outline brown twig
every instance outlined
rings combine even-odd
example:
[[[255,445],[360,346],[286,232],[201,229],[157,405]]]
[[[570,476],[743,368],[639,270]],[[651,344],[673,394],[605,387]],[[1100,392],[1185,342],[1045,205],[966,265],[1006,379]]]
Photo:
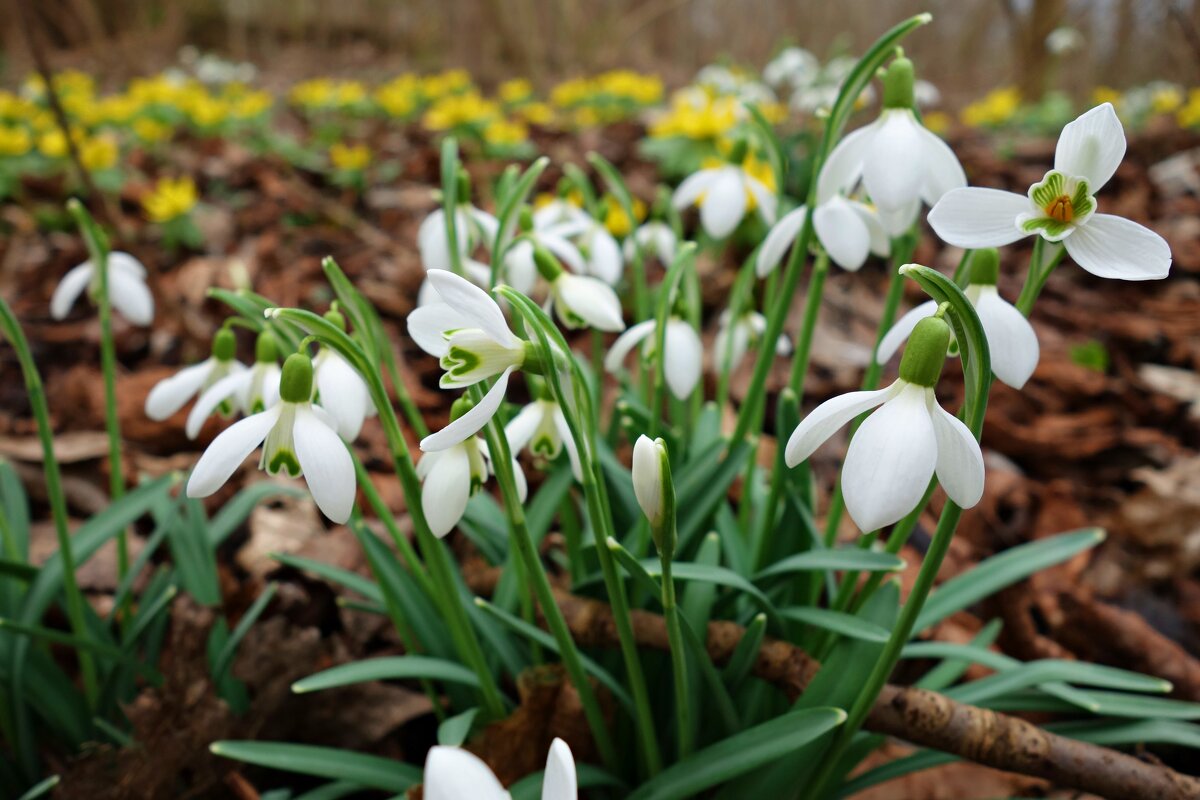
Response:
[[[1111,749],[1060,736],[1015,717],[958,702],[930,691],[889,685],[884,688],[865,724],[866,729],[1002,770],[1046,779],[1064,787],[1122,800],[1194,800],[1200,796],[1200,780]],[[786,642],[766,638],[753,667],[754,675],[780,688],[790,699],[800,696],[821,665],[801,649]],[[556,600],[574,638],[585,646],[613,647],[619,644],[611,609],[605,603],[556,590]],[[705,644],[710,658],[720,665],[731,657],[745,629],[729,621],[710,621]],[[669,649],[665,620],[660,615],[640,610],[632,612],[635,639],[641,646],[663,650]],[[465,576],[469,586],[477,593],[489,595],[496,585],[499,570],[468,563]]]

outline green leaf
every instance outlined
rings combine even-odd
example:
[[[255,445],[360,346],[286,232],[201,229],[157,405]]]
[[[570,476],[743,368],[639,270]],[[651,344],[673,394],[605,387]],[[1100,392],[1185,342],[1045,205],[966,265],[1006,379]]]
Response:
[[[735,691],[749,674],[758,656],[765,633],[767,621],[766,614],[759,612],[746,627],[743,635],[730,657],[724,669],[724,678],[731,691]]]
[[[881,626],[857,616],[829,609],[805,606],[795,606],[781,609],[778,614],[784,618],[830,631],[852,638],[870,642],[885,643],[889,637],[889,631]]]
[[[294,800],[339,800],[352,794],[362,791],[363,787],[358,784],[346,781],[334,781],[295,797]]]
[[[0,513],[4,514],[14,535],[17,552],[21,559],[28,560],[28,539],[30,523],[28,499],[20,479],[11,463],[0,457]]]
[[[578,762],[576,766],[578,789],[584,789],[613,787],[624,790],[627,786],[618,778],[598,767],[584,762]],[[513,800],[538,800],[541,796],[544,772],[538,771],[528,775],[510,786],[508,790]]]
[[[751,597],[772,617],[780,613],[762,591],[740,575],[725,567],[686,562],[674,562],[672,566],[672,574],[675,579],[687,581],[699,581],[721,585],[743,592]],[[656,559],[645,559],[639,562],[649,575],[656,578],[661,577],[662,566]]]
[[[298,694],[311,692],[377,680],[426,679],[463,684],[474,687],[480,686],[478,676],[471,670],[453,661],[425,656],[407,655],[367,659],[337,666],[299,680],[292,685],[292,691]]]
[[[227,640],[212,667],[213,679],[218,680],[223,677],[231,662],[241,641],[264,611],[278,590],[278,584],[272,581],[260,594],[239,621]]]
[[[477,706],[454,716],[447,718],[439,725],[437,733],[438,744],[444,746],[461,746],[470,733],[472,725],[480,709]]]
[[[816,708],[786,714],[722,740],[669,767],[644,784],[630,796],[630,800],[671,800],[695,797],[704,791],[791,753],[842,723],[847,715],[837,708]]]
[[[514,239],[521,207],[532,190],[538,178],[549,163],[549,159],[544,156],[533,162],[521,176],[502,200],[497,212],[497,228],[496,239],[490,248],[492,263],[497,264],[503,263],[504,257]]]
[[[376,756],[339,749],[278,742],[240,741],[223,740],[213,743],[209,748],[215,755],[265,767],[335,780],[345,780],[367,787],[396,792],[404,792],[421,780],[421,771],[412,765]]]
[[[384,598],[379,585],[360,574],[325,563],[284,553],[271,553],[270,557],[283,564],[301,571],[310,572],[320,577],[351,590],[371,600],[382,603]]]
[[[1200,725],[1170,720],[1115,721],[1101,720],[1084,720],[1051,724],[1045,727],[1058,734],[1104,746],[1118,746],[1143,743],[1168,744],[1200,749]]]
[[[679,606],[679,612],[695,631],[706,630],[712,614],[712,609],[716,599],[717,583],[708,581],[694,581],[685,587]],[[716,533],[710,533],[704,539],[698,549],[693,563],[698,566],[720,568],[721,543]]]
[[[680,615],[680,627],[695,669],[698,669],[707,687],[708,695],[701,694],[702,686],[695,680],[690,681],[693,696],[695,700],[693,708],[706,711],[710,706],[714,706],[721,721],[726,734],[733,733],[740,729],[741,725],[735,705],[727,687],[708,654],[705,644],[686,616]],[[699,714],[693,714],[691,718],[694,728],[700,721]],[[703,629],[707,634],[707,624]]]
[[[923,676],[915,685],[919,688],[923,688],[932,691],[941,691],[953,684],[965,673],[972,662],[968,659],[948,658]],[[1003,624],[1000,619],[992,619],[975,636],[969,644],[985,650],[993,644],[1002,629]]]
[[[753,451],[749,442],[743,441],[733,445],[724,459],[714,459],[716,467],[707,479],[693,490],[692,485],[682,487],[683,491],[677,491],[677,506],[680,510],[678,526],[679,541],[678,550],[685,550],[693,537],[700,532],[721,501],[725,498],[734,479],[742,472],[745,461]]]
[[[60,776],[56,775],[51,775],[34,785],[19,797],[18,800],[35,800],[38,798],[44,797],[60,783]]]
[[[900,557],[890,553],[852,548],[843,549],[816,550],[799,553],[776,562],[755,576],[756,581],[779,575],[805,571],[840,570],[899,572],[905,568],[906,562]]]

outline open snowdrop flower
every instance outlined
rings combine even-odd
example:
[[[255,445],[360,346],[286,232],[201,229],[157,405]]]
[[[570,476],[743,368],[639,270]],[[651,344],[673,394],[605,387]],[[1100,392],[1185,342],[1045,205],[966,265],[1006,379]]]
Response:
[[[903,234],[915,222],[921,203],[933,206],[950,190],[966,186],[965,173],[951,148],[937,136],[923,127],[914,115],[913,62],[901,57],[892,62],[884,77],[883,110],[876,121],[845,136],[830,154],[821,172],[832,185],[847,186],[860,177],[888,235],[893,237]]]
[[[702,369],[703,347],[698,333],[688,322],[676,316],[670,316],[666,321],[663,366],[666,382],[673,396],[680,400],[688,398],[700,380]],[[605,358],[605,369],[610,372],[616,372],[636,345],[644,341],[642,351],[647,360],[655,356],[657,321],[650,319],[632,326],[616,339]]]
[[[145,327],[152,322],[154,313],[154,299],[146,283],[146,269],[133,255],[115,250],[107,255],[108,294],[112,307],[133,324]],[[94,295],[98,290],[99,273],[89,259],[68,271],[57,286],[51,298],[50,309],[51,316],[57,320],[64,319],[86,288]]]
[[[375,416],[377,412],[365,380],[340,354],[328,347],[322,347],[314,360],[314,399],[333,419],[339,434],[349,443],[357,438],[367,417]],[[343,330],[347,327],[344,317],[338,310],[331,310],[323,316]]]
[[[697,203],[700,207],[701,224],[708,235],[716,239],[724,239],[736,229],[750,207],[749,198],[753,198],[755,209],[767,225],[774,224],[776,213],[776,198],[773,192],[761,181],[747,172],[743,165],[748,149],[746,140],[739,140],[734,144],[726,162],[721,165],[702,169],[685,179],[676,190],[672,198],[673,204],[679,211]]]
[[[797,427],[786,444],[785,459],[789,468],[798,465],[840,428],[861,414],[879,406],[854,433],[844,462],[841,479],[847,511],[863,533],[878,530],[903,518],[917,506],[935,472],[950,499],[965,509],[974,506],[983,494],[984,468],[979,444],[964,423],[940,407],[933,392],[944,362],[951,335],[949,325],[938,316],[922,319],[914,328],[901,361],[899,378],[887,388],[874,391],[858,391],[835,397],[819,405]]]
[[[232,371],[202,392],[188,416],[185,430],[189,439],[195,439],[206,421],[214,412],[234,401],[245,415],[258,413],[276,404],[279,399],[279,387],[281,372],[278,362],[278,347],[274,336],[264,329],[258,336],[256,343],[256,363],[248,369]]]
[[[582,481],[582,472],[577,447],[568,427],[564,413],[558,403],[550,399],[540,398],[526,405],[505,427],[505,433],[513,454],[527,447],[536,458],[551,463],[565,448],[575,479]]]
[[[510,795],[483,760],[463,748],[438,745],[429,750],[424,770],[423,795],[426,800],[512,800]],[[541,800],[577,800],[578,793],[576,769],[570,747],[561,739],[555,738],[550,747],[542,784]]]
[[[1027,196],[1000,190],[974,187],[957,189],[946,194],[929,213],[929,223],[940,238],[952,245],[968,248],[999,247],[1036,233],[1049,242],[1060,243],[1079,266],[1098,277],[1131,280],[1161,279],[1167,277],[1172,261],[1169,245],[1162,237],[1138,223],[1113,215],[1096,213],[1095,193],[1113,176],[1125,153],[1126,141],[1121,123],[1111,103],[1100,104],[1065,126],[1056,146],[1054,168],[1039,182],[1030,187]]]
[[[730,374],[735,371],[750,348],[756,346],[765,332],[767,324],[766,317],[760,313],[752,310],[741,313],[735,319],[727,308],[721,313],[713,349],[713,370],[718,373],[724,372],[727,364]],[[785,356],[791,353],[791,342],[785,335],[781,335],[776,342],[775,353],[780,356]]]
[[[539,227],[533,213],[526,207],[521,210],[519,222],[520,237],[505,253],[503,263],[505,280],[515,289],[528,294],[535,284],[538,272],[534,255],[538,247],[544,248],[578,274],[586,274],[590,268],[583,254],[570,238],[579,234],[585,229],[585,220],[591,221],[580,209],[574,209],[583,217],[575,220]]]
[[[356,478],[352,458],[329,417],[312,402],[313,366],[308,354],[296,353],[289,356],[283,366],[280,387],[280,401],[269,408],[235,423],[214,439],[195,466],[187,484],[187,496],[195,498],[207,497],[217,491],[255,449],[262,445],[260,467],[270,474],[284,473],[293,478],[303,476],[318,507],[335,524],[348,521],[355,500]]]
[[[624,274],[624,261],[621,248],[616,239],[603,223],[589,217],[577,239],[580,252],[585,258],[587,273],[601,279],[611,286],[615,286]]]
[[[664,265],[668,265],[673,262],[676,250],[676,236],[671,226],[660,220],[651,220],[638,227],[631,237],[626,238],[623,246],[625,259],[629,262],[633,260],[637,247],[640,247],[644,258],[655,258]]]
[[[1036,333],[1026,317],[999,294],[996,285],[998,274],[998,254],[994,248],[982,248],[971,253],[969,280],[965,293],[977,312],[989,347],[992,370],[999,380],[1016,389],[1022,388],[1034,371],[1039,360],[1040,350]],[[936,314],[937,302],[929,301],[914,308],[900,318],[881,340],[876,353],[876,361],[881,364],[887,362],[920,321]]]
[[[848,271],[858,271],[870,254],[886,258],[890,253],[890,239],[875,209],[866,204],[842,195],[850,187],[834,185],[835,175],[824,168],[818,179],[817,205],[813,213],[813,227],[816,237],[834,263]],[[808,206],[802,205],[781,218],[770,230],[756,258],[756,274],[762,279],[776,269],[803,229]]]
[[[491,214],[471,204],[469,178],[464,170],[458,172],[458,194],[455,212],[455,229],[459,252],[466,261],[477,246],[491,247],[498,231],[498,220]],[[417,241],[422,262],[427,270],[438,269],[449,270],[453,267],[446,228],[446,218],[444,209],[437,209],[424,219],[418,230]]]
[[[439,384],[444,388],[464,388],[494,376],[498,378],[479,404],[442,430],[421,440],[421,449],[427,452],[449,448],[477,433],[495,413],[503,400],[511,373],[525,364],[529,346],[511,331],[499,306],[491,296],[470,282],[448,271],[434,270],[429,273],[429,279],[441,302],[421,306],[410,314],[407,321],[410,336],[426,352],[439,358],[445,372]]]
[[[236,337],[230,329],[222,327],[214,336],[211,356],[196,364],[184,368],[172,376],[157,383],[148,394],[145,403],[145,413],[151,419],[157,421],[167,420],[195,396],[204,392],[228,376],[246,370],[245,366],[236,360]],[[222,414],[227,416],[233,413],[234,407],[229,401],[230,394],[216,404]]]
[[[579,275],[566,271],[549,251],[540,247],[534,247],[534,257],[537,270],[550,285],[550,301],[557,316],[564,326],[574,329],[589,327],[606,332],[617,332],[625,329],[620,300],[611,286],[598,278],[586,275]]]

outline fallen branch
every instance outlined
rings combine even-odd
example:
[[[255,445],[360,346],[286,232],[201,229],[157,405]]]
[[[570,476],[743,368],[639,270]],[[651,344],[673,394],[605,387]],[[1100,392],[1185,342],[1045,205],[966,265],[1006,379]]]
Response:
[[[883,689],[864,728],[1005,771],[1046,779],[1060,786],[1122,800],[1194,800],[1200,796],[1200,780],[1111,749],[1060,736],[1018,718],[958,702],[937,693],[889,684]],[[800,648],[783,641],[766,638],[753,667],[754,675],[780,688],[792,700],[800,695],[819,669],[819,663]],[[554,596],[574,638],[585,646],[614,647],[619,644],[610,608],[606,604],[557,589]],[[745,629],[730,621],[709,622],[706,643],[707,654],[718,665],[729,660]],[[647,611],[632,611],[635,640],[644,647],[667,651],[669,645],[664,617]],[[478,561],[464,571],[469,587],[478,594],[491,595],[500,570],[478,566]]]

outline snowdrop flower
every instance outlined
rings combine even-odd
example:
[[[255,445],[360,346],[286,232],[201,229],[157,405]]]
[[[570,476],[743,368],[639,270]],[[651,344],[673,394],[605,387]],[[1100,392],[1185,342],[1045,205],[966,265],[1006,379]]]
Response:
[[[590,221],[590,216],[577,203],[573,202],[560,194],[532,212],[533,227],[540,230],[544,230],[566,224],[576,225]],[[565,184],[560,183],[560,192],[566,190]]]
[[[423,791],[425,800],[512,800],[510,796],[485,762],[470,752],[460,748],[439,745],[430,749],[425,763]],[[555,738],[551,745],[544,773],[541,800],[577,800],[577,779],[574,761],[569,746],[561,739]]]
[[[663,362],[665,379],[672,394],[681,401],[690,396],[700,379],[702,368],[703,347],[698,334],[691,324],[676,316],[670,316],[666,322]],[[652,358],[655,352],[657,321],[650,319],[632,326],[616,339],[606,356],[604,364],[607,371],[616,372],[632,349],[645,339],[642,351],[645,358]]]
[[[470,201],[470,188],[468,176],[460,170],[455,218],[455,229],[460,254],[467,260],[474,249],[482,244],[486,248],[490,248],[494,241],[498,230],[498,222],[493,215],[474,206]],[[424,219],[418,230],[417,241],[422,262],[427,270],[437,269],[450,270],[452,265],[446,226],[445,210],[437,209]]]
[[[572,470],[576,479],[582,481],[582,472],[576,443],[571,434],[561,407],[553,400],[539,398],[528,404],[506,425],[505,433],[512,452],[516,453],[527,447],[535,457],[549,462],[554,460],[565,447]]]
[[[876,406],[880,409],[868,417],[852,438],[842,469],[842,485],[847,510],[860,529],[868,533],[899,521],[918,505],[934,472],[950,499],[965,509],[974,506],[983,494],[984,470],[980,446],[964,423],[940,407],[933,392],[950,342],[950,326],[937,316],[921,320],[915,327],[900,364],[900,377],[890,386],[881,390],[852,392],[823,402],[800,423],[787,442],[784,457],[789,468],[798,465],[842,426]]]
[[[534,257],[537,270],[550,285],[550,300],[556,314],[564,326],[575,329],[588,327],[607,332],[617,332],[625,329],[620,301],[612,287],[599,279],[591,276],[574,274],[563,269],[554,256],[546,249],[534,247]]]
[[[578,239],[579,250],[586,258],[586,269],[587,273],[601,279],[611,286],[615,286],[624,274],[624,262],[621,248],[616,239],[603,223],[589,217]]]
[[[726,362],[730,373],[735,371],[750,348],[757,345],[766,330],[767,321],[765,316],[755,311],[742,312],[735,320],[728,309],[721,313],[713,350],[713,369],[719,373],[726,369]],[[785,356],[791,353],[791,342],[785,335],[781,335],[776,342],[775,353],[780,356]]]
[[[820,69],[820,63],[816,56],[806,49],[798,47],[788,47],[783,50],[764,67],[763,78],[769,84],[776,87],[787,84],[794,88],[807,85],[815,79]]]
[[[115,250],[107,255],[109,301],[112,307],[123,315],[130,323],[141,326],[149,326],[154,314],[154,299],[146,283],[146,269],[133,255]],[[91,294],[98,291],[99,273],[95,270],[92,260],[88,260],[68,271],[57,286],[51,298],[50,309],[51,316],[57,320],[64,319],[84,290],[90,287]]]
[[[998,254],[994,248],[983,248],[973,252],[971,256],[969,284],[964,292],[977,312],[988,343],[992,369],[998,379],[1016,389],[1022,388],[1037,367],[1040,349],[1036,333],[1026,317],[1011,304],[1000,296],[996,287],[998,272]],[[937,309],[937,302],[929,301],[916,307],[900,318],[881,340],[875,357],[878,363],[886,363],[922,319],[933,316]]]
[[[441,388],[464,388],[494,376],[499,377],[479,404],[442,430],[421,440],[421,450],[428,452],[446,449],[462,442],[479,431],[495,413],[503,399],[511,372],[525,365],[528,345],[511,331],[498,304],[485,292],[470,282],[448,271],[434,270],[429,273],[429,280],[442,301],[417,308],[408,316],[408,332],[413,339],[425,352],[438,357],[445,372],[440,382]]]
[[[214,383],[201,393],[188,417],[185,430],[189,439],[195,439],[209,416],[219,408],[226,407],[232,399],[244,414],[251,415],[273,406],[278,402],[281,371],[278,365],[278,348],[274,335],[265,330],[258,335],[256,343],[256,362],[251,368],[233,371]]]
[[[194,498],[207,497],[217,491],[252,452],[262,444],[260,467],[270,474],[284,473],[293,478],[303,475],[317,505],[325,516],[335,523],[344,523],[350,516],[356,493],[356,476],[351,456],[327,415],[311,402],[313,378],[312,360],[302,352],[289,355],[283,366],[280,387],[280,403],[237,422],[214,439],[195,466],[187,485],[187,496]]]
[[[638,227],[631,237],[626,238],[624,245],[624,256],[627,261],[632,261],[635,255],[636,247],[640,247],[645,258],[657,258],[660,263],[667,265],[673,262],[676,250],[676,236],[671,226],[664,222],[657,220],[652,220]]]
[[[534,287],[538,273],[534,254],[538,247],[544,248],[579,274],[586,274],[590,268],[581,251],[569,238],[582,232],[585,228],[584,223],[578,220],[539,227],[528,208],[523,208],[519,224],[523,236],[509,248],[504,258],[505,279],[514,288],[526,294]],[[582,211],[576,209],[584,218],[589,219]]]
[[[222,328],[214,335],[211,356],[203,361],[182,369],[174,375],[158,382],[148,394],[145,403],[145,413],[151,420],[162,421],[172,416],[193,397],[204,392],[227,376],[244,371],[246,367],[236,360],[236,337],[230,329]],[[233,413],[233,406],[228,403],[228,396],[218,404],[222,413],[227,416]]]
[[[850,186],[859,176],[878,211],[885,230],[892,237],[902,234],[914,223],[922,201],[931,206],[937,203],[946,192],[966,185],[965,174],[957,158],[946,143],[919,123],[913,111],[914,98],[912,62],[905,58],[896,58],[889,67],[884,78],[883,110],[876,121],[845,136],[830,154],[821,171],[834,186]]]
[[[723,239],[731,234],[742,220],[749,206],[748,197],[752,197],[758,212],[767,225],[774,224],[776,211],[776,196],[766,185],[748,173],[743,165],[747,152],[747,143],[740,139],[734,146],[725,164],[703,169],[686,178],[675,191],[672,200],[674,207],[681,210],[699,203],[702,224],[706,232],[715,239]]]
[[[1047,51],[1052,54],[1058,56],[1067,55],[1081,49],[1085,43],[1083,35],[1076,29],[1066,26],[1061,26],[1051,31],[1047,36],[1044,43]]]
[[[313,361],[315,391],[314,398],[335,422],[339,435],[349,443],[357,438],[367,417],[375,416],[377,412],[365,380],[339,353],[327,347],[322,347]],[[325,314],[325,318],[345,331],[346,325],[343,315],[334,309]]]
[[[1112,177],[1123,157],[1127,145],[1121,123],[1111,103],[1104,103],[1088,111],[1064,127],[1057,144],[1054,168],[1039,182],[1030,187],[1027,196],[1001,190],[971,187],[948,192],[929,213],[929,222],[939,237],[951,245],[968,248],[999,247],[1036,233],[1050,243],[1061,243],[1075,262],[1097,277],[1130,280],[1162,279],[1168,275],[1172,260],[1169,246],[1163,238],[1142,225],[1114,215],[1096,213],[1095,193]]]

